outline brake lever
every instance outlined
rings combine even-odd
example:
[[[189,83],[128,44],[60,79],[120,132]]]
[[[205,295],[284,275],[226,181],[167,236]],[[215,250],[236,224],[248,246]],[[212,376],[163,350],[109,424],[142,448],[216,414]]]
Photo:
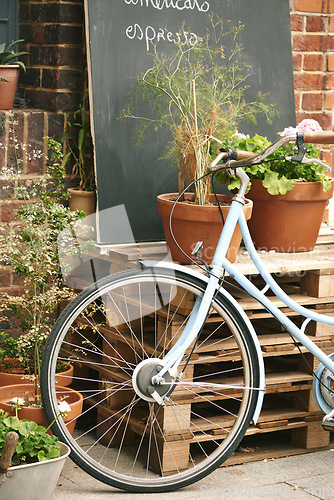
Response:
[[[311,164],[314,163],[324,167],[325,168],[330,171],[331,169],[329,166],[317,158],[308,158],[304,156],[303,158],[298,161],[301,163],[307,163]],[[291,161],[295,161],[294,158],[295,157],[289,156],[291,157],[286,157],[287,160]]]

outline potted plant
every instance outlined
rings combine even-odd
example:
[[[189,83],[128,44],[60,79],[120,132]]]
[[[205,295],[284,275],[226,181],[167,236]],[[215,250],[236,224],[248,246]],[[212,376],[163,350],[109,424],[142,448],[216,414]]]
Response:
[[[11,109],[13,106],[15,96],[18,80],[19,71],[21,67],[26,73],[26,65],[20,60],[18,58],[25,55],[29,55],[28,52],[23,51],[19,52],[14,52],[14,46],[24,41],[23,39],[14,41],[7,47],[4,43],[0,44],[0,109]]]
[[[84,211],[87,216],[95,212],[96,210],[95,188],[93,166],[87,159],[86,154],[87,137],[89,129],[87,117],[87,112],[85,104],[88,95],[85,95],[79,108],[74,114],[74,123],[70,122],[67,115],[65,113],[65,123],[62,141],[66,150],[63,161],[65,166],[70,165],[72,169],[71,179],[79,179],[79,186],[68,188],[68,193],[70,194],[69,203],[70,209]]]
[[[280,148],[263,163],[246,167],[245,170],[251,179],[249,191],[247,195],[254,202],[252,220],[249,221],[249,227],[255,246],[260,249],[284,252],[298,252],[309,251],[314,248],[327,203],[333,194],[334,180],[327,175],[326,167],[318,164],[299,163],[283,159],[295,155],[295,145],[288,143]],[[255,154],[270,144],[267,138],[257,135],[251,138],[242,134],[236,133],[224,144],[233,149],[251,151]],[[299,123],[296,128],[288,127],[279,135],[287,135],[292,132],[299,131],[322,131],[318,121],[307,119]],[[306,144],[307,150],[306,157],[315,158],[319,156],[320,150],[310,144]],[[232,190],[238,186],[238,181],[235,177],[228,187]],[[226,175],[221,175],[221,181],[226,180]]]
[[[6,385],[21,384],[32,378],[35,368],[34,362],[35,360],[35,339],[31,339],[29,335],[25,336],[23,333],[20,337],[14,337],[4,332],[0,332],[0,387]],[[71,384],[73,379],[73,365],[59,361],[57,368],[59,375],[57,381],[58,385],[67,386]],[[42,360],[43,349],[45,344],[45,338],[41,335],[38,341],[38,348],[39,364]]]
[[[0,389],[5,394],[0,394],[0,404],[7,404],[10,390],[12,398],[17,396],[26,400],[26,406],[42,411],[39,387],[41,356],[47,339],[57,313],[57,308],[61,301],[70,300],[75,296],[74,292],[63,285],[56,246],[58,233],[63,229],[84,215],[78,212],[73,212],[58,201],[63,191],[63,165],[56,161],[49,167],[47,175],[38,180],[25,179],[20,172],[14,174],[11,168],[2,168],[2,175],[15,184],[14,200],[18,207],[15,212],[16,222],[9,229],[8,233],[0,238],[0,260],[10,267],[16,276],[21,278],[22,292],[19,296],[4,292],[0,294],[0,310],[6,314],[11,314],[16,320],[23,333],[16,341],[2,333],[2,366],[7,362],[12,363],[12,368],[23,368],[25,373],[21,382],[22,387],[6,386]],[[51,148],[60,148],[60,144],[48,138],[48,143]],[[63,388],[62,393],[68,393],[72,399],[72,390]],[[82,407],[82,397],[79,393],[73,402],[79,400]],[[15,361],[4,359],[14,357]],[[59,377],[61,386],[62,373]]]
[[[18,500],[46,500],[50,498],[53,492],[65,461],[70,452],[69,448],[64,444],[59,442],[55,436],[49,434],[47,429],[30,420],[20,419],[16,416],[11,416],[0,409],[0,495],[2,500],[10,500],[14,498]],[[69,411],[67,407],[66,411],[60,411],[60,415],[64,416]],[[17,414],[19,406],[15,404]]]
[[[237,36],[242,27],[211,17],[211,30],[194,44],[185,37],[176,42],[174,53],[170,56],[160,53],[154,46],[152,67],[138,77],[136,84],[130,92],[128,104],[122,115],[141,120],[142,125],[139,129],[138,140],[142,137],[148,127],[165,127],[171,131],[172,139],[167,148],[165,157],[176,160],[180,166],[179,183],[179,191],[180,199],[173,213],[173,234],[188,256],[199,239],[204,241],[203,256],[209,262],[221,230],[222,220],[210,192],[210,178],[206,174],[216,137],[220,138],[226,136],[241,120],[254,122],[256,113],[265,113],[269,119],[275,107],[264,103],[265,96],[260,95],[256,102],[247,103],[243,96],[249,71],[247,66],[240,63],[239,57],[241,49],[237,42]],[[167,243],[175,260],[188,263],[189,259],[180,251],[174,243],[169,230],[169,214],[178,196],[175,192],[158,196],[158,211],[162,217]],[[151,106],[154,114],[143,117],[136,115],[135,105],[141,98]],[[194,179],[194,193],[183,196],[184,182],[191,183]],[[251,214],[251,202],[247,201],[244,213],[248,219]],[[229,203],[230,197],[220,195],[220,202],[223,206]],[[204,220],[205,229],[197,230],[200,219]],[[237,251],[231,250],[229,257],[233,261]],[[216,217],[216,224],[210,223],[211,213]],[[224,43],[230,45],[230,50],[225,49]],[[242,240],[239,233],[237,248]],[[185,241],[181,238],[189,236],[191,240]],[[183,212],[187,212],[183,223]]]

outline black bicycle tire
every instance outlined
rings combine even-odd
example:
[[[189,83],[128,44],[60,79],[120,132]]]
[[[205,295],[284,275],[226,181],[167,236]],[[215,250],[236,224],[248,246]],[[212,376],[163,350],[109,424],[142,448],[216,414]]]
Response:
[[[239,426],[239,431],[228,448],[218,456],[213,459],[203,470],[194,468],[185,478],[180,478],[172,476],[173,482],[163,477],[159,483],[140,486],[128,481],[124,482],[115,477],[111,477],[93,467],[84,456],[79,455],[73,446],[73,442],[56,421],[53,425],[52,429],[59,439],[67,444],[71,450],[71,459],[83,470],[100,481],[114,487],[133,492],[168,492],[192,484],[207,476],[223,463],[237,447],[242,439],[251,421],[257,403],[260,376],[259,361],[254,341],[245,322],[233,303],[224,295],[218,292],[214,300],[226,313],[238,330],[246,348],[248,357],[253,390],[244,413],[243,421]],[[63,333],[64,327],[68,322],[70,318],[74,318],[77,311],[85,301],[96,294],[97,290],[102,289],[122,280],[127,280],[136,276],[141,277],[143,271],[137,270],[131,270],[107,277],[90,286],[80,293],[65,309],[57,320],[50,335],[45,349],[41,373],[41,390],[43,403],[48,419],[52,422],[56,415],[54,406],[50,398],[50,369],[52,357]],[[203,292],[205,285],[202,280],[179,271],[174,272],[161,268],[154,268],[154,277],[160,275],[167,279],[172,277],[180,282],[196,288]]]

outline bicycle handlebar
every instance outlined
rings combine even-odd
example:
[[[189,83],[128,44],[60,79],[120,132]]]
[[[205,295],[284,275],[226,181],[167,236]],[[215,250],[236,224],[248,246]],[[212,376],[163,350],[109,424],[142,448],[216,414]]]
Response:
[[[256,154],[246,151],[234,151],[237,155],[236,159],[229,162],[233,168],[245,166],[259,163],[274,152],[281,146],[292,141],[296,141],[297,133],[293,133],[279,138],[265,149],[262,151]],[[326,131],[324,132],[304,132],[303,137],[303,142],[318,144],[334,144],[334,132]],[[225,152],[221,152],[211,163],[208,170],[213,171],[219,168],[219,162],[229,155]]]
[[[334,132],[329,131],[326,131],[322,132],[304,132],[304,142],[308,143],[321,144],[334,144]]]

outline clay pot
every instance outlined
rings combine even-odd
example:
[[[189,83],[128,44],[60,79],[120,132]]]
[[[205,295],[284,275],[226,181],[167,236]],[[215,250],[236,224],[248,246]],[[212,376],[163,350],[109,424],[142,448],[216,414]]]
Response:
[[[207,263],[211,263],[223,226],[223,222],[218,207],[214,205],[202,206],[184,202],[178,202],[173,212],[172,219],[172,230],[176,240],[182,249],[189,255],[198,241],[203,241],[204,245],[201,254],[204,259]],[[174,203],[178,196],[175,192],[157,196],[158,211],[162,218],[166,241],[167,245],[170,249],[173,260],[187,264],[191,262],[179,249],[172,238],[169,227],[169,217]],[[234,232],[227,256],[230,261],[234,262],[237,256],[241,241],[241,234],[238,225]],[[246,199],[246,203],[243,208],[245,216],[247,220],[251,217],[252,211],[252,202]],[[231,197],[226,195],[218,195],[220,202],[231,203]],[[221,206],[225,221],[230,207],[230,205]],[[185,199],[189,201],[194,197],[190,193],[185,195]],[[213,204],[215,201],[214,195],[210,195],[210,200]]]
[[[29,382],[28,376],[20,372],[20,364],[19,360],[15,359],[5,358],[3,361],[3,366],[0,367],[0,387],[5,385],[22,384]],[[56,383],[61,386],[66,387],[72,383],[73,377],[73,373],[74,369],[73,365],[69,364],[67,370],[60,372],[58,378],[56,375]],[[10,363],[11,368],[6,368],[6,363]]]
[[[70,405],[71,411],[65,416],[64,420],[70,433],[72,434],[75,428],[76,420],[82,411],[83,401],[83,396],[78,392],[70,388],[58,386],[57,389],[57,400],[59,401],[63,399]],[[14,397],[18,397],[24,399],[27,392],[29,393],[29,399],[34,400],[34,388],[33,384],[16,384],[14,385],[8,385],[0,388],[0,408],[6,412],[8,412],[10,416],[15,416],[15,413],[10,402]],[[18,416],[21,420],[26,419],[31,420],[45,427],[49,427],[49,423],[42,407],[36,407],[22,406],[18,412]]]
[[[327,202],[333,195],[334,179],[330,191],[324,192],[321,182],[295,182],[294,188],[284,195],[270,195],[263,186],[261,180],[252,180],[251,189],[247,196],[254,202],[252,219],[248,223],[251,235],[256,248],[267,250],[274,250],[278,252],[303,252],[312,250],[316,243]]]
[[[73,379],[73,375],[74,369],[73,365],[69,364],[68,365],[67,369],[63,371],[56,374],[55,381],[56,385],[59,385],[63,387],[67,387],[68,386],[72,383]]]
[[[0,109],[4,110],[11,109],[13,106],[16,91],[18,82],[19,71],[20,67],[19,65],[0,65],[0,77],[8,81],[0,81]]]
[[[69,208],[73,211],[77,210],[84,211],[87,216],[95,213],[96,209],[96,205],[95,192],[93,191],[88,191],[72,188],[68,188],[68,192],[70,195],[69,204]]]

